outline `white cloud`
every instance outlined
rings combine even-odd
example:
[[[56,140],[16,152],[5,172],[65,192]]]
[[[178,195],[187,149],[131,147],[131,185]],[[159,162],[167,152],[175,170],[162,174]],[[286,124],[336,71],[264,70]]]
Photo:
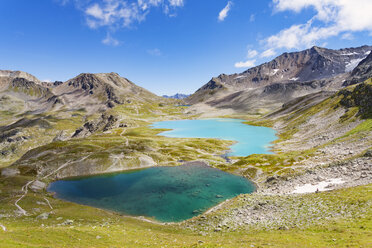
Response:
[[[162,55],[162,51],[161,53],[160,49],[156,48],[155,49],[151,49],[147,51],[148,53],[149,54],[153,56],[161,56]]]
[[[315,10],[316,14],[309,20],[305,23],[292,25],[291,27],[282,30],[278,33],[263,40],[267,47],[273,50],[282,48],[291,49],[297,49],[309,47],[316,44],[322,40],[339,35],[346,32],[350,38],[351,32],[366,31],[372,32],[372,18],[370,13],[372,13],[372,0],[283,0],[273,0],[274,7],[276,12],[289,11],[300,12],[304,9],[311,8]]]
[[[119,46],[121,42],[113,38],[110,34],[121,28],[126,28],[131,27],[133,24],[143,22],[152,8],[162,8],[163,13],[171,17],[176,16],[175,11],[178,8],[184,6],[184,0],[53,0],[62,5],[65,5],[70,3],[74,4],[75,8],[83,12],[85,16],[87,25],[93,29],[104,27],[107,29],[107,36],[102,41],[103,44],[113,46]]]
[[[145,20],[149,12],[154,8],[162,8],[164,13],[170,16],[175,16],[174,11],[178,8],[184,6],[184,0],[54,0],[64,5],[72,2],[77,9],[83,11],[86,18],[86,22],[89,27],[93,29],[104,27],[108,28],[110,32],[114,31],[121,28],[127,28],[136,23],[139,23]]]
[[[228,1],[227,5],[220,11],[218,18],[219,21],[224,21],[226,17],[227,17],[230,10],[233,4],[233,2],[232,1]]]
[[[122,27],[126,27],[130,26],[134,22],[141,22],[145,17],[147,13],[146,11],[143,11],[145,4],[151,3],[147,1],[146,3],[142,0],[135,4],[131,4],[126,1],[118,0],[104,0],[99,3],[96,3],[87,7],[85,11],[87,18],[87,22],[88,26],[92,28],[96,28],[106,26],[110,27],[114,29]],[[152,3],[156,4],[156,2]]]
[[[255,66],[255,64],[256,60],[248,60],[244,62],[239,62],[235,63],[235,67],[238,68],[249,68]]]
[[[249,49],[247,53],[247,58],[253,58],[257,56],[258,54],[259,53],[255,50],[253,50]]]
[[[119,46],[120,44],[120,42],[116,39],[112,37],[109,33],[107,33],[106,38],[102,40],[102,43],[109,46]]]
[[[169,0],[169,2],[170,6],[179,7],[183,6],[184,4],[184,0]]]
[[[257,51],[252,49],[248,49],[246,57],[248,60],[235,63],[234,67],[235,66],[237,68],[247,68],[255,66],[256,60],[257,59],[252,59],[258,55],[258,53]]]
[[[347,40],[353,40],[354,38],[353,34],[351,33],[344,33],[341,37],[342,39]]]
[[[91,6],[86,10],[86,14],[94,17],[98,19],[104,19],[104,16],[103,11],[99,6],[98,4],[95,4]]]
[[[271,57],[275,55],[277,53],[272,49],[268,49],[266,50],[260,54],[261,59],[262,58]]]

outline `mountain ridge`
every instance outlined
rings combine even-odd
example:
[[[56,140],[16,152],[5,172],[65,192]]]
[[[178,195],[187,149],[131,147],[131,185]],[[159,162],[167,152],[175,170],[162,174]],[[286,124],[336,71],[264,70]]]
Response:
[[[0,70],[0,95],[10,95],[24,102],[26,108],[32,105],[36,107],[37,103],[46,102],[53,103],[38,110],[42,112],[50,110],[58,103],[61,107],[65,107],[69,109],[74,109],[85,108],[92,113],[99,110],[103,111],[106,109],[112,108],[116,105],[120,105],[134,101],[153,101],[160,100],[161,98],[143,88],[136,85],[132,82],[116,73],[82,73],[71,79],[64,82],[56,81],[52,83],[46,82],[42,82],[34,76],[26,72],[16,71]],[[36,111],[35,107],[28,110]]]
[[[285,102],[298,97],[323,90],[334,91],[341,89],[345,81],[349,79],[356,67],[366,59],[372,50],[372,46],[365,45],[360,47],[335,50],[318,47],[313,47],[302,51],[282,54],[270,61],[249,69],[241,73],[237,73],[229,75],[221,74],[217,77],[213,77],[208,83],[204,85],[189,97],[185,99],[186,103],[197,105],[200,103],[206,104],[212,107],[254,112],[261,111],[266,112],[279,107]],[[275,100],[275,104],[270,100],[270,95]],[[283,95],[281,99],[279,93]]]
[[[190,96],[190,94],[187,94],[177,93],[173,95],[164,95],[161,97],[175,99],[180,99],[178,100],[183,99],[184,99]]]

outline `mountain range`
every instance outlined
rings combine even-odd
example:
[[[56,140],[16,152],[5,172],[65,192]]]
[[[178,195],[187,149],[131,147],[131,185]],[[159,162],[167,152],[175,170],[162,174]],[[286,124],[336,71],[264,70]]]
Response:
[[[201,116],[210,117],[234,114],[259,115],[269,114],[270,118],[287,113],[296,109],[306,109],[323,101],[348,86],[362,82],[372,77],[372,46],[363,46],[337,50],[315,47],[299,52],[284,53],[271,61],[237,74],[228,75],[222,74],[212,79],[193,94],[189,96],[178,94],[169,98],[159,97],[116,73],[83,73],[67,81],[43,82],[27,72],[4,70],[0,71],[0,148],[1,164],[8,165],[15,161],[28,150],[53,141],[87,137],[95,133],[104,132],[120,126],[126,126],[130,115],[134,124],[149,118],[157,119],[184,111],[184,116]],[[46,131],[43,135],[37,133],[38,128]],[[59,129],[52,129],[53,125],[62,125]],[[61,122],[68,122],[68,128],[64,127]],[[189,106],[184,110],[177,106]]]
[[[174,95],[169,95],[171,96],[165,95],[161,96],[165,98],[180,99],[184,99],[190,96],[189,94],[185,94],[177,93]]]
[[[18,71],[3,71],[0,71],[0,97],[6,97],[8,104],[1,106],[7,108],[17,106],[23,109],[23,112],[38,113],[55,110],[63,109],[71,111],[84,108],[88,113],[103,112],[108,109],[112,108],[116,105],[120,105],[134,101],[142,102],[151,101],[160,101],[162,98],[136,85],[127,79],[122,77],[115,73],[99,73],[95,74],[87,73],[83,73],[65,82],[57,81],[52,83],[46,82],[42,82],[35,77],[27,73]]]
[[[177,94],[171,98],[157,96],[116,73],[83,73],[67,81],[43,82],[27,72],[2,70],[0,76],[0,247],[17,246],[48,247],[52,243],[70,247],[71,237],[80,245],[105,247],[112,245],[123,246],[123,232],[131,247],[153,246],[154,236],[158,236],[159,244],[164,245],[166,240],[175,240],[170,246],[203,246],[220,247],[223,242],[237,248],[245,244],[259,247],[258,240],[262,239],[262,246],[269,246],[273,241],[284,247],[350,245],[363,246],[370,236],[367,228],[371,221],[372,146],[372,46],[336,50],[314,47],[300,52],[284,53],[271,61],[240,73],[215,77],[190,96],[178,100],[184,95]],[[58,199],[47,190],[48,184],[56,180],[155,167],[183,165],[186,173],[189,165],[208,166],[244,177],[252,181],[257,189],[254,193],[241,195],[223,202],[205,212],[203,208],[194,211],[198,216],[180,223],[158,224],[148,217],[134,218]],[[261,127],[254,130],[275,131],[277,139],[270,144],[270,154],[251,154],[245,157],[225,155],[234,141],[214,138],[172,138],[160,134],[167,129],[155,129],[152,123],[162,121],[201,119],[205,117],[238,118],[238,122]],[[102,199],[117,192],[105,192],[107,187],[98,180],[99,191],[91,191],[92,183],[87,184],[81,190]],[[149,184],[140,185],[130,179],[128,183],[134,191],[143,187],[152,190]],[[119,181],[112,183],[122,194]],[[198,190],[192,193],[192,197],[202,197]],[[245,236],[253,237],[250,243],[243,240]],[[297,240],[288,244],[284,240]],[[201,184],[208,190],[209,184]],[[89,237],[90,243],[83,243]],[[153,197],[146,193],[144,197]]]
[[[228,75],[222,74],[213,78],[192,95],[178,94],[160,97],[136,85],[129,80],[114,73],[83,73],[65,82],[57,81],[52,83],[48,82],[42,82],[34,76],[25,72],[4,70],[0,71],[0,98],[8,104],[2,104],[2,109],[17,108],[30,113],[40,113],[48,111],[62,109],[71,110],[84,109],[89,113],[102,112],[113,107],[134,101],[143,102],[158,102],[165,98],[182,99],[188,104],[193,105],[196,112],[204,105],[217,109],[230,109],[237,112],[258,113],[265,113],[275,110],[290,100],[310,94],[322,91],[335,91],[347,86],[370,78],[372,74],[372,57],[371,52],[372,46],[365,46],[335,50],[318,47],[314,47],[299,52],[285,53],[266,63],[249,69],[241,73]]]
[[[284,53],[271,61],[249,69],[241,73],[228,75],[222,74],[213,78],[207,83],[185,100],[188,104],[199,105],[203,104],[220,109],[232,109],[236,111],[254,113],[266,113],[278,108],[287,101],[312,93],[323,91],[334,91],[340,89],[345,86],[358,82],[364,78],[368,78],[371,74],[371,54],[372,46],[365,45],[357,48],[348,48],[337,50],[328,49],[315,46],[300,52]]]

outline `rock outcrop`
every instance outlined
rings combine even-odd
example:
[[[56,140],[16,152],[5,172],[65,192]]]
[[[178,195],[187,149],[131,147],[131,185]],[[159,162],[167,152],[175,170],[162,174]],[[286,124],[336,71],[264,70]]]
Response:
[[[341,91],[337,94],[343,97],[340,102],[340,104],[348,108],[354,107],[358,107],[359,108],[359,112],[358,114],[363,118],[372,118],[372,81],[371,79],[367,81],[362,83],[355,86],[355,88],[350,89],[348,88]]]
[[[47,186],[46,183],[42,182],[38,180],[37,180],[32,183],[31,184],[29,187],[32,191],[36,192],[44,190],[46,187]]]
[[[72,136],[72,138],[79,138],[86,137],[100,130],[104,132],[116,127],[118,123],[118,118],[112,115],[102,114],[102,115],[98,120],[86,122],[83,126],[75,131],[75,132]]]
[[[42,86],[34,81],[30,81],[24,78],[14,78],[8,88],[9,91],[13,91],[18,93],[22,93],[30,97],[35,99],[40,98],[44,98],[48,99],[54,96],[50,89],[47,88]]]

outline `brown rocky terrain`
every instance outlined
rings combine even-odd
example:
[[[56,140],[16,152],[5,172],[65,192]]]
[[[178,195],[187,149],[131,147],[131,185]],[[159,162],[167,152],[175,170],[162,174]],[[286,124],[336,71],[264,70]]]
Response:
[[[122,77],[115,73],[101,73],[95,74],[83,73],[65,82],[57,81],[53,83],[42,82],[30,74],[18,71],[0,71],[0,164],[10,164],[29,150],[53,141],[70,139],[71,137],[78,138],[86,137],[98,131],[104,132],[120,125],[117,116],[107,112],[118,106],[127,109],[133,109],[138,115],[138,110],[144,105],[157,105],[163,102],[171,102],[152,93],[136,85],[127,79]],[[54,129],[55,124],[62,123],[59,129]]]
[[[372,49],[371,45],[355,48],[351,48],[336,50],[317,47],[313,47],[303,51],[283,54],[271,61],[247,70],[239,74],[228,75],[224,74],[214,78],[185,100],[191,104],[206,104],[212,107],[220,109],[232,109],[236,111],[253,113],[267,113],[279,108],[283,104],[292,99],[324,90],[331,91],[335,91],[341,88],[345,81],[359,74],[354,69],[362,60],[366,58]],[[196,109],[201,105],[196,105]]]
[[[84,109],[90,113],[98,111],[102,112],[119,104],[119,105],[133,101],[138,101],[142,102],[159,100],[163,99],[138,86],[127,79],[121,77],[115,73],[101,73],[95,74],[83,73],[74,78],[64,82],[57,81],[53,83],[41,82],[35,77],[27,73],[16,71],[0,71],[0,97],[14,98],[14,105],[23,103],[23,112],[30,111],[35,111],[40,113],[61,108],[71,110]]]

